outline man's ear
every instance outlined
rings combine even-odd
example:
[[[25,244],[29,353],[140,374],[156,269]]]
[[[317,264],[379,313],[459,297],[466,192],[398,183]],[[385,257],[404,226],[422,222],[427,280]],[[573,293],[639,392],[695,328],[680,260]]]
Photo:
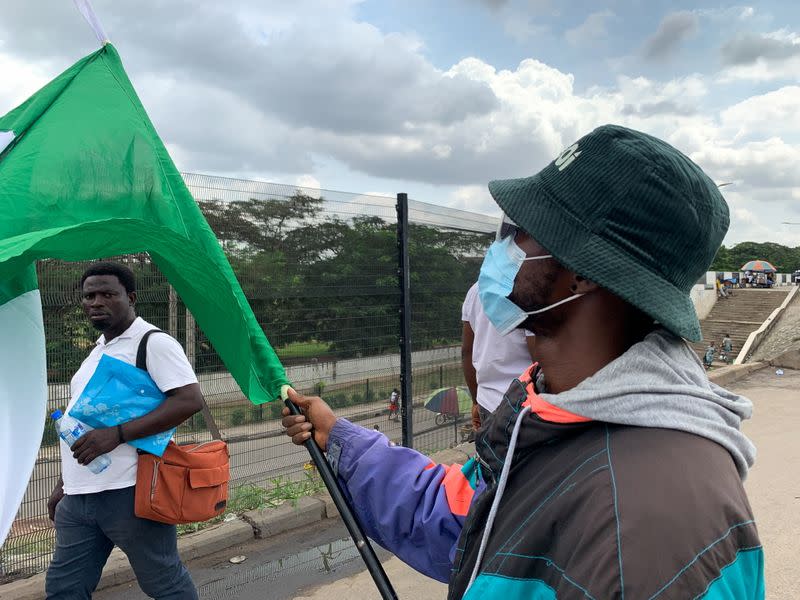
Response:
[[[137,299],[137,294],[135,291],[133,292],[128,293],[128,295],[130,306],[134,307],[136,303]]]

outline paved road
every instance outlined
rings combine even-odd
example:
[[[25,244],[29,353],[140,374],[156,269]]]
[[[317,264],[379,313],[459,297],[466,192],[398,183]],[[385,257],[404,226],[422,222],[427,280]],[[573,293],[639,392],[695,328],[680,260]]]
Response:
[[[800,577],[800,492],[800,396],[800,371],[787,371],[779,377],[772,368],[766,368],[731,388],[748,397],[754,402],[754,418],[744,424],[743,430],[756,444],[758,452],[756,463],[745,484],[765,550],[767,600],[785,600],[798,597],[798,581]]]
[[[347,537],[347,532],[339,519],[316,523],[312,526],[266,540],[254,540],[221,554],[192,562],[188,565],[202,600],[236,599],[241,600],[284,600],[295,597],[301,590],[331,583],[358,573],[363,567],[357,551]],[[94,593],[95,600],[143,600],[147,598],[134,582]],[[229,557],[246,555],[247,561],[236,565],[229,563]],[[376,548],[382,560],[392,557],[389,553]],[[374,597],[369,592],[364,598]],[[343,597],[334,596],[327,599]]]

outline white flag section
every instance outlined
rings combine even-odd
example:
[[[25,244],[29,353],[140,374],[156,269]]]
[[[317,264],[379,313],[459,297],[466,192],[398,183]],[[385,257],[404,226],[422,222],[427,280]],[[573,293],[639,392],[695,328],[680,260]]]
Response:
[[[47,407],[47,383],[45,341],[40,294],[38,290],[32,290],[0,305],[0,418],[0,545],[4,541],[10,529],[25,492],[27,484],[35,464],[42,437]]]
[[[15,137],[13,132],[9,131],[0,131],[0,154],[8,146]]]
[[[89,24],[98,40],[102,44],[109,42],[108,38],[100,21],[93,9],[89,0],[74,0],[75,6],[84,17]]]

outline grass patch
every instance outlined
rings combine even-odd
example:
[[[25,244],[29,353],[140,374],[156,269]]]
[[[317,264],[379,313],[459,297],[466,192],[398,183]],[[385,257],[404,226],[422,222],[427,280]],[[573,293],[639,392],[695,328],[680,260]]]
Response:
[[[277,355],[282,359],[288,359],[311,358],[327,354],[330,349],[330,343],[326,342],[311,341],[293,342],[276,349]]]

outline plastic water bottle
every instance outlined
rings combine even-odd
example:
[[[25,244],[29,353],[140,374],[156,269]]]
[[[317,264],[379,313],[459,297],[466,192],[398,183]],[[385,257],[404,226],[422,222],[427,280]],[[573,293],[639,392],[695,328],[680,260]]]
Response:
[[[67,445],[71,447],[79,438],[92,429],[87,425],[68,415],[64,415],[61,410],[55,410],[51,416],[54,421],[57,432]],[[102,454],[96,458],[86,466],[92,473],[98,474],[105,470],[112,462],[107,454]]]

